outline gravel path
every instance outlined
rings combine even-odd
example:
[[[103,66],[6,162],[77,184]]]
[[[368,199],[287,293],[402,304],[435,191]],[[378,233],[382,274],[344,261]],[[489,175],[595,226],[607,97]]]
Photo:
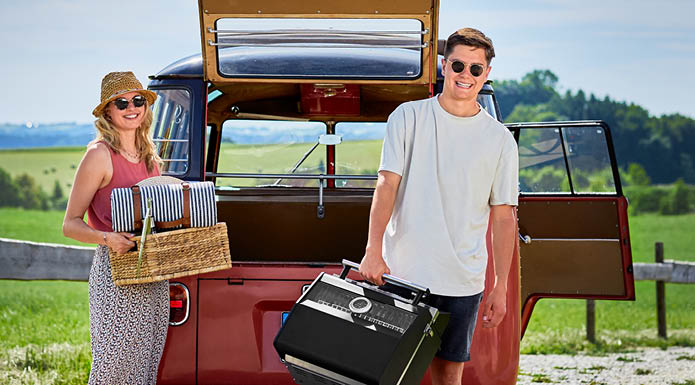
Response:
[[[520,362],[520,373],[517,384],[557,383],[564,384],[622,384],[695,385],[695,348],[674,347],[666,350],[655,348],[644,348],[632,353],[623,353],[609,354],[605,356],[567,355],[521,355]]]

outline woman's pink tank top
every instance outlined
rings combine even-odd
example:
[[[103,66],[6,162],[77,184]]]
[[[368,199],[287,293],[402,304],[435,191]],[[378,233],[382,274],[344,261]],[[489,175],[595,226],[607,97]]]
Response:
[[[144,160],[136,164],[128,161],[120,154],[115,152],[107,145],[110,153],[113,170],[112,178],[108,185],[98,190],[95,194],[88,209],[88,223],[90,227],[100,231],[112,232],[112,225],[111,204],[110,199],[111,193],[114,188],[130,187],[134,185],[138,182],[149,177],[161,175],[157,167],[149,174]]]

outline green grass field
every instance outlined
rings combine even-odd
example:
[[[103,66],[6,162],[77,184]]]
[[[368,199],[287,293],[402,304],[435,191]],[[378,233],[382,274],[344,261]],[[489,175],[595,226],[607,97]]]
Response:
[[[91,363],[91,356],[89,344],[89,319],[87,286],[86,282],[44,281],[18,281],[0,280],[0,384],[33,384],[42,383],[65,384],[86,384]]]
[[[79,164],[85,149],[84,147],[67,147],[65,148],[50,148],[7,150],[0,150],[0,167],[7,171],[13,178],[22,173],[26,173],[32,176],[42,188],[46,192],[50,194],[53,190],[54,185],[56,180],[58,180],[66,195],[70,191],[76,170]]]
[[[287,173],[304,155],[312,147],[313,143],[277,144],[263,145],[249,145],[222,143],[220,162],[218,166],[218,172],[240,173]],[[339,145],[336,151],[337,174],[375,174],[380,160],[381,140],[369,140],[367,141],[355,141],[345,142]],[[300,174],[305,173],[311,174],[326,173],[326,152],[325,147],[319,145],[294,173]],[[273,179],[219,179],[219,184],[223,185],[246,186],[273,183]],[[317,181],[311,181],[302,184],[310,186],[317,186]],[[290,180],[283,180],[282,184],[289,184]],[[302,182],[295,181],[290,182],[295,185]]]
[[[53,243],[69,245],[90,246],[66,237],[62,233],[62,226],[64,214],[62,211],[49,211],[27,210],[19,208],[0,208],[0,237],[5,238],[26,240],[36,242]]]

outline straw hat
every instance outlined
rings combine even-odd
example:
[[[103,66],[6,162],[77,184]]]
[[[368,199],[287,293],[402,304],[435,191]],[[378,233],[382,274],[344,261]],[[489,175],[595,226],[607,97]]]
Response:
[[[145,89],[132,72],[128,71],[129,72],[113,72],[109,73],[102,79],[101,90],[101,102],[92,112],[95,117],[99,117],[103,112],[104,107],[110,102],[123,94],[134,91],[137,91],[145,97],[150,107],[153,104],[157,97],[156,93]]]

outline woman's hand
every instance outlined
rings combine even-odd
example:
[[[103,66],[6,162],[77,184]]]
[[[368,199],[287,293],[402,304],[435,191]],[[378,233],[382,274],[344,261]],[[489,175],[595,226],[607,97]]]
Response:
[[[135,242],[129,240],[135,235],[130,233],[120,232],[107,232],[104,236],[106,246],[113,250],[117,253],[122,254],[127,252],[135,246]]]

